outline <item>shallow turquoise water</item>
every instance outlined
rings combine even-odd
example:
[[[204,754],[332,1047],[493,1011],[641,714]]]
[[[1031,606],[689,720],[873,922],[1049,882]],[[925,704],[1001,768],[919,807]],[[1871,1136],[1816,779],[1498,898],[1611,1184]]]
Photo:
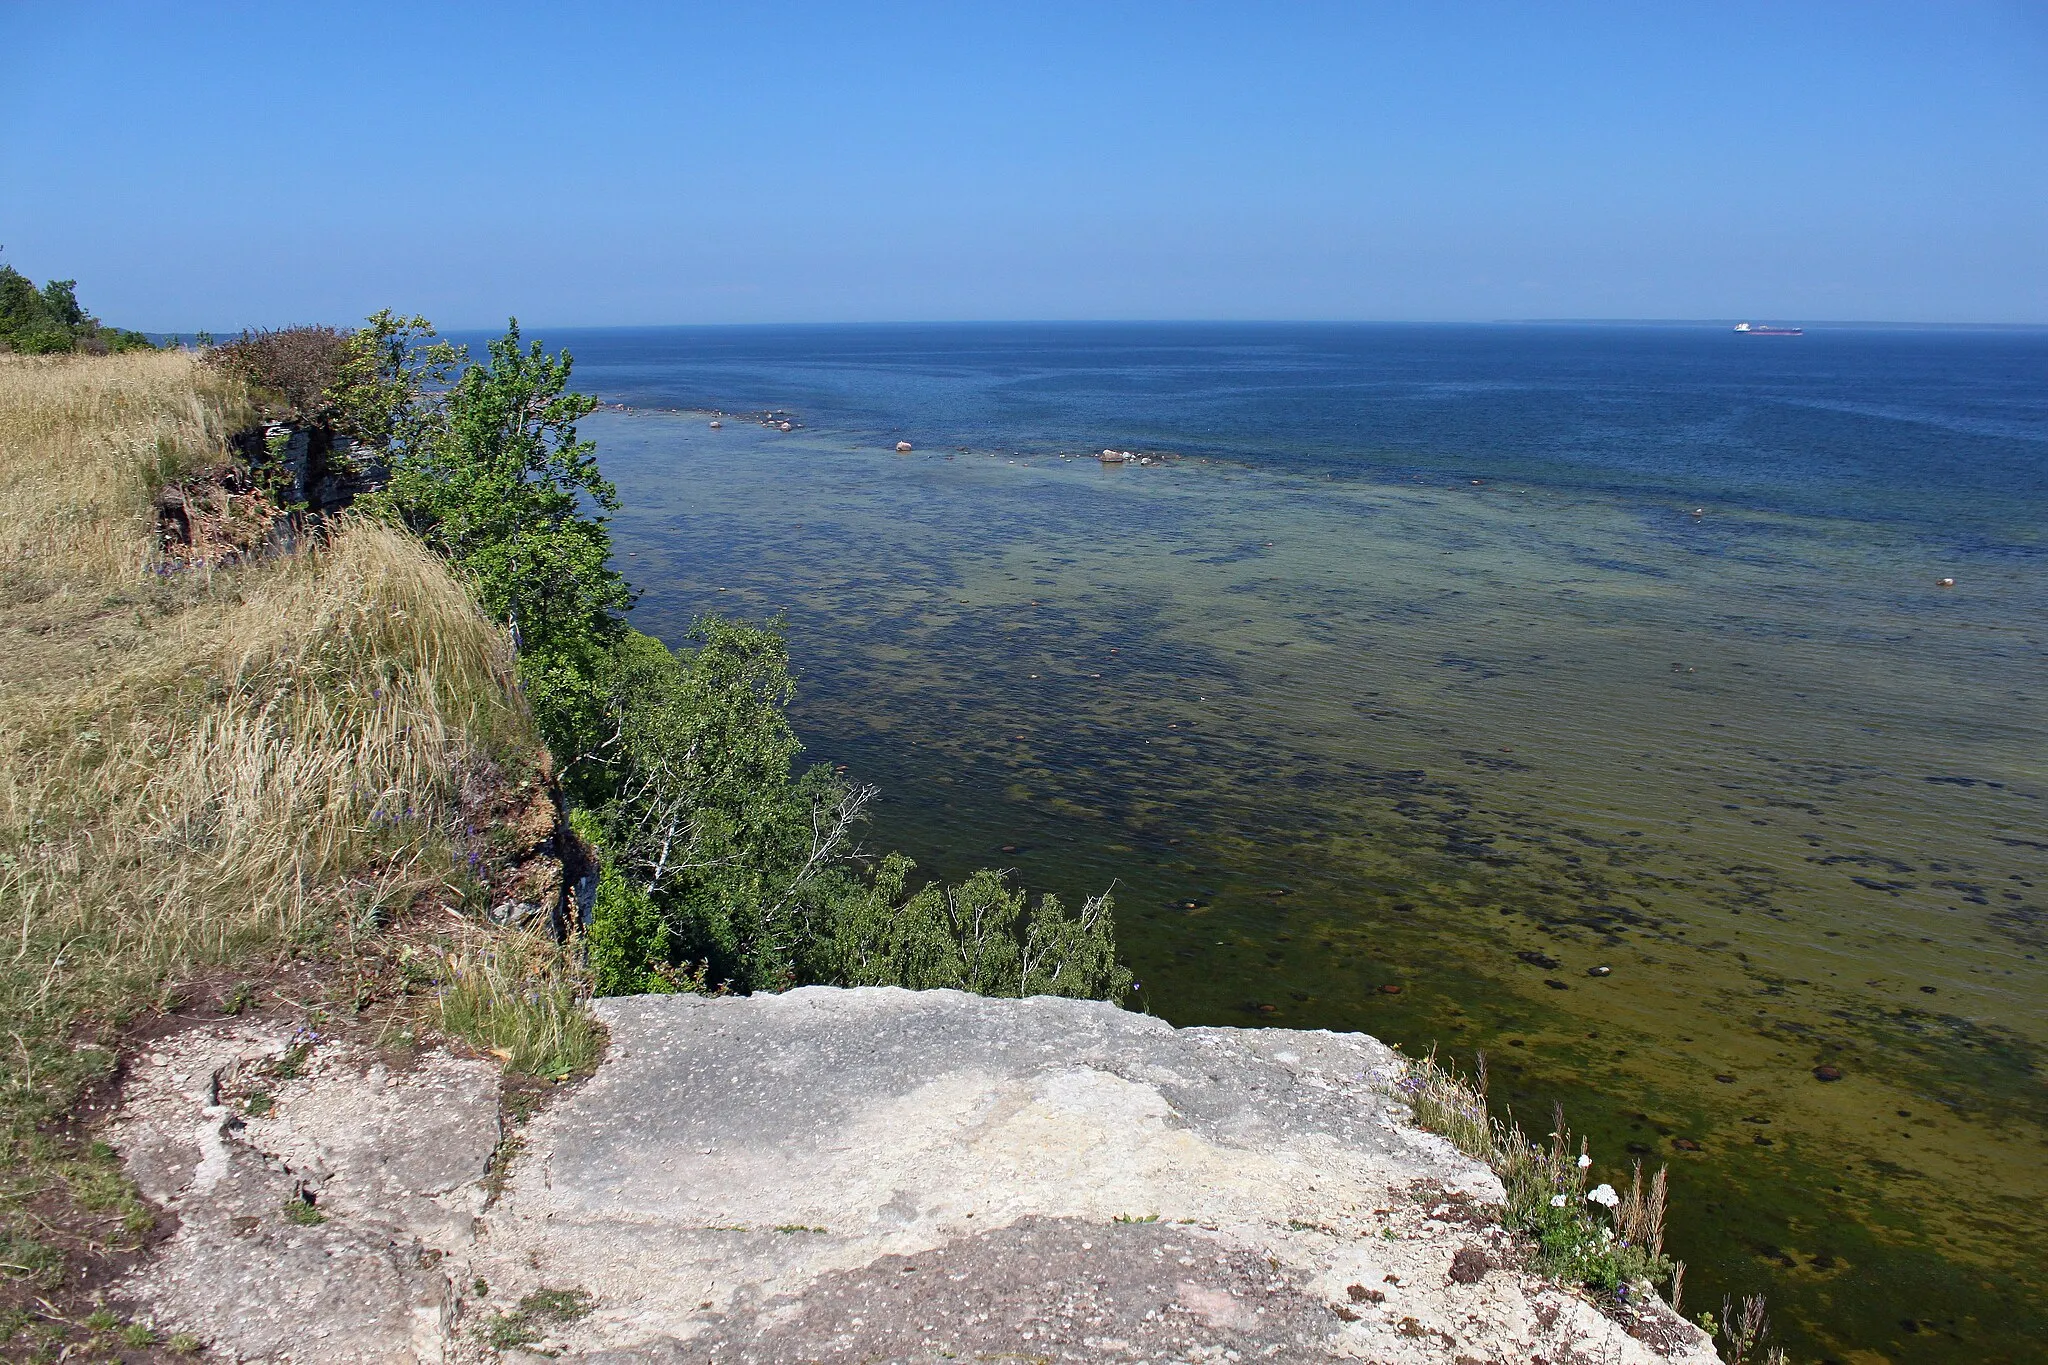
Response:
[[[1299,453],[1261,461],[1239,433],[1231,452],[1148,469],[1061,458],[1053,440],[894,454],[890,423],[834,417],[791,432],[646,411],[588,423],[629,508],[616,525],[644,627],[678,639],[696,612],[787,613],[803,690],[796,714],[816,759],[845,763],[886,791],[871,842],[904,848],[935,874],[996,862],[1069,897],[1111,885],[1144,1006],[1173,1020],[1364,1029],[1407,1045],[1489,1052],[1498,1094],[1533,1123],[1562,1099],[1612,1178],[1633,1152],[1674,1165],[1673,1247],[1687,1260],[1691,1308],[1762,1288],[1797,1355],[1865,1360],[2032,1359],[2048,1321],[2042,1265],[2047,936],[2042,577],[2028,517],[1960,499],[1938,518],[1834,513],[1812,488],[1741,498],[1576,480],[1375,460],[1342,471]],[[608,396],[644,398],[616,363],[578,370]]]

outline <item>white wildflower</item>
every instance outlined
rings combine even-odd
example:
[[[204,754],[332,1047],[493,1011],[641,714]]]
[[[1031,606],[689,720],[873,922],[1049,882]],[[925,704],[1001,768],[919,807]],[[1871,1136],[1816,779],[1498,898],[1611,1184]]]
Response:
[[[1589,1168],[1592,1164],[1592,1160],[1589,1155],[1581,1153],[1577,1161],[1578,1167],[1582,1170]]]
[[[1550,1202],[1553,1207],[1563,1208],[1568,1202],[1566,1195],[1560,1193],[1552,1197]]]
[[[1620,1197],[1610,1185],[1603,1183],[1586,1195],[1587,1200],[1611,1209],[1618,1205]]]

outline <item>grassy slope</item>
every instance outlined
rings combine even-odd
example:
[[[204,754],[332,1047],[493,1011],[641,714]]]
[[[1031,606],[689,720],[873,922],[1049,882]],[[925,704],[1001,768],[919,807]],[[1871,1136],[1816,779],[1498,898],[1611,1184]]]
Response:
[[[273,976],[288,964],[323,967],[352,1012],[383,1019],[387,1038],[445,1021],[528,1071],[560,1073],[588,1061],[596,1045],[566,980],[532,991],[551,949],[420,906],[480,904],[474,832],[463,828],[464,784],[533,785],[548,761],[512,685],[507,642],[436,559],[410,538],[373,524],[344,525],[324,549],[226,569],[160,572],[152,499],[162,483],[226,463],[225,434],[250,419],[246,395],[180,353],[0,361],[0,1117],[14,1156],[0,1176],[0,1273],[14,1278],[16,1305],[90,1281],[93,1261],[137,1244],[151,1222],[104,1151],[87,1143],[66,1117],[114,1063],[122,1028],[193,1000],[226,974]],[[27,1332],[39,1309],[0,1324]]]

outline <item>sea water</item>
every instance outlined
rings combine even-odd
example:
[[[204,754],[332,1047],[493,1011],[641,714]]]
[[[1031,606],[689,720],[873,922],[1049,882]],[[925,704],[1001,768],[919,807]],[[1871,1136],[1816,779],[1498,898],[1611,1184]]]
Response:
[[[563,331],[580,387],[625,407],[585,423],[626,503],[614,526],[642,626],[680,644],[701,612],[787,618],[808,755],[882,787],[868,845],[905,849],[933,876],[994,864],[1069,900],[1113,888],[1121,947],[1141,982],[1130,1003],[1177,1023],[1358,1029],[1466,1066],[1486,1052],[1496,1103],[1541,1137],[1556,1105],[1592,1140],[1598,1178],[1620,1184],[1633,1160],[1671,1167],[1670,1251],[1687,1261],[1687,1313],[1763,1291],[1794,1358],[1919,1361],[2038,1360],[2048,1332],[2048,886],[2048,332],[1812,329],[1802,338],[1739,337],[1724,327],[1025,325]],[[1152,465],[1100,463],[1104,447],[1167,457]]]

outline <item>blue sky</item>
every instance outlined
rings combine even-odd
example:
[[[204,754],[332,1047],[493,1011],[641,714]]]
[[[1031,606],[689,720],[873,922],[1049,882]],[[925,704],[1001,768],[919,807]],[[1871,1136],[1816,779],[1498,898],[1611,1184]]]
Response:
[[[162,330],[353,319],[386,304],[459,328],[520,317],[539,325],[929,319],[1117,318],[1440,319],[1619,317],[2048,322],[2048,3],[1462,3],[600,4],[129,4],[0,0],[0,258],[36,277],[78,277],[82,299],[109,321]]]

